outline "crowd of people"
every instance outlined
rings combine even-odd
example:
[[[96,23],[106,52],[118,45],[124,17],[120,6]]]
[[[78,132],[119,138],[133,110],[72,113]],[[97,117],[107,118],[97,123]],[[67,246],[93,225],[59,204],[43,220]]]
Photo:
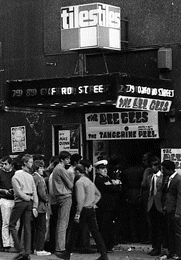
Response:
[[[99,260],[108,260],[108,253],[112,252],[115,245],[128,242],[138,242],[152,244],[153,249],[148,253],[152,256],[160,256],[165,248],[168,258],[181,259],[181,176],[176,172],[174,162],[168,160],[161,162],[158,157],[150,153],[144,154],[141,163],[133,159],[127,166],[121,158],[112,156],[109,160],[99,160],[93,165],[91,161],[78,154],[71,154],[67,151],[61,151],[58,156],[53,156],[47,166],[43,155],[33,155],[25,154],[12,159],[9,155],[1,158],[0,179],[0,214],[1,218],[0,235],[1,250],[8,252],[18,252],[13,260],[30,260],[31,253],[42,256],[54,254],[61,259],[69,260],[75,249],[81,253],[89,253],[100,252]],[[91,235],[95,241],[96,249],[91,247],[90,239]]]

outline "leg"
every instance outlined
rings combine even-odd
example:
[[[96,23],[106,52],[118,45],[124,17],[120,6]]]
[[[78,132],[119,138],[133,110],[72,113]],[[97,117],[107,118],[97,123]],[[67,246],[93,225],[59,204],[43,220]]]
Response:
[[[2,234],[3,246],[6,247],[12,247],[14,246],[14,242],[13,242],[11,234],[9,232],[9,224],[10,216],[12,209],[14,205],[14,200],[1,199],[1,204],[2,222]]]
[[[62,201],[59,201],[58,216],[57,222],[56,237],[56,251],[63,251],[65,250],[66,240],[66,233],[68,225],[70,212],[72,202],[72,198],[70,197],[62,199]]]
[[[46,228],[46,213],[39,213],[37,218],[35,219],[36,231],[35,247],[37,251],[43,251],[44,249],[45,238]]]
[[[31,226],[32,210],[32,201],[28,201],[30,202],[26,202],[26,207],[23,213],[24,230],[24,240],[25,254],[30,255],[31,251]]]
[[[16,224],[18,220],[19,220],[25,209],[27,205],[27,202],[16,202],[13,208],[11,213],[9,225],[9,229],[12,235],[14,241],[14,245],[18,252],[22,252],[23,251],[18,234],[18,232],[16,228]]]
[[[105,255],[107,254],[106,251],[107,251],[102,237],[99,231],[95,212],[93,208],[89,209],[83,208],[81,215],[81,217],[85,219],[87,223],[91,233],[96,243],[98,250],[101,254],[101,255]]]

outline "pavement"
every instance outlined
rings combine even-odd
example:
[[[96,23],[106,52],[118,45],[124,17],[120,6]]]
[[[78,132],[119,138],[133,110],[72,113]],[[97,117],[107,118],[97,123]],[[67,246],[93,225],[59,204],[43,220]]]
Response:
[[[147,254],[151,249],[151,245],[133,244],[123,244],[125,245],[120,244],[120,245],[115,246],[113,251],[112,253],[108,253],[109,260],[151,260],[160,259],[157,257],[152,257]],[[94,260],[96,259],[101,255],[97,253],[91,254],[87,254],[73,253],[71,256],[70,260]],[[32,254],[31,256],[31,260],[57,260],[61,258],[59,258],[53,254],[49,256],[37,256]],[[11,260],[17,255],[16,253],[0,252],[0,260]]]

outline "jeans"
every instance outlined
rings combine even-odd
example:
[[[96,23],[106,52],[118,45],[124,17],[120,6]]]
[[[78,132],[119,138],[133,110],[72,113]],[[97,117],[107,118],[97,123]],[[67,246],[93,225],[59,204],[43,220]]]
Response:
[[[65,250],[66,240],[66,235],[69,219],[70,211],[72,203],[72,198],[71,196],[69,197],[58,199],[58,215],[56,233],[56,246],[55,250],[58,251],[63,251]]]
[[[31,252],[31,224],[32,212],[32,208],[33,202],[31,201],[22,201],[20,202],[15,202],[15,204],[12,210],[10,218],[9,229],[12,235],[14,241],[14,245],[18,252],[22,252],[25,251],[26,252],[24,253],[29,255]],[[18,232],[16,228],[16,224],[20,217],[22,217],[24,228],[24,250],[23,249],[19,239]]]
[[[3,247],[14,247],[14,243],[11,234],[9,232],[9,224],[10,216],[12,209],[14,205],[14,200],[10,200],[2,198],[0,200],[0,205],[2,217],[2,235]]]
[[[97,222],[96,217],[95,210],[92,208],[83,208],[80,218],[80,223],[78,224],[74,223],[74,228],[73,228],[71,236],[69,245],[68,246],[67,251],[72,252],[73,252],[76,243],[78,238],[79,232],[83,225],[84,227],[86,222],[92,235],[96,243],[97,248],[101,255],[105,255],[107,250],[102,237],[99,231]]]
[[[32,230],[33,236],[33,249],[36,249],[36,251],[43,251],[44,249],[45,238],[46,230],[46,213],[38,213],[38,217],[33,219],[33,225],[34,229]]]

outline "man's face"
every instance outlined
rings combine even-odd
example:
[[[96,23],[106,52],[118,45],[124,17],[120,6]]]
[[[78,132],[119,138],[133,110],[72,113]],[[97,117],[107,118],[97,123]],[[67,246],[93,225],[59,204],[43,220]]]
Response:
[[[167,169],[163,166],[162,167],[162,171],[165,177],[166,176],[170,176],[172,173],[173,172]]]
[[[89,174],[92,170],[93,168],[93,167],[91,164],[88,169]]]
[[[158,161],[153,162],[151,163],[151,167],[154,173],[157,173],[160,169],[160,165]]]
[[[25,165],[29,170],[32,169],[33,163],[33,158],[31,158],[28,160],[29,161],[25,163]]]
[[[70,157],[68,157],[63,160],[65,166],[70,164]]]
[[[9,164],[7,159],[6,161],[2,162],[4,172],[5,171],[10,171],[12,167],[10,163]]]
[[[105,166],[103,167],[99,167],[97,172],[102,175],[105,176],[107,176],[107,167]]]

